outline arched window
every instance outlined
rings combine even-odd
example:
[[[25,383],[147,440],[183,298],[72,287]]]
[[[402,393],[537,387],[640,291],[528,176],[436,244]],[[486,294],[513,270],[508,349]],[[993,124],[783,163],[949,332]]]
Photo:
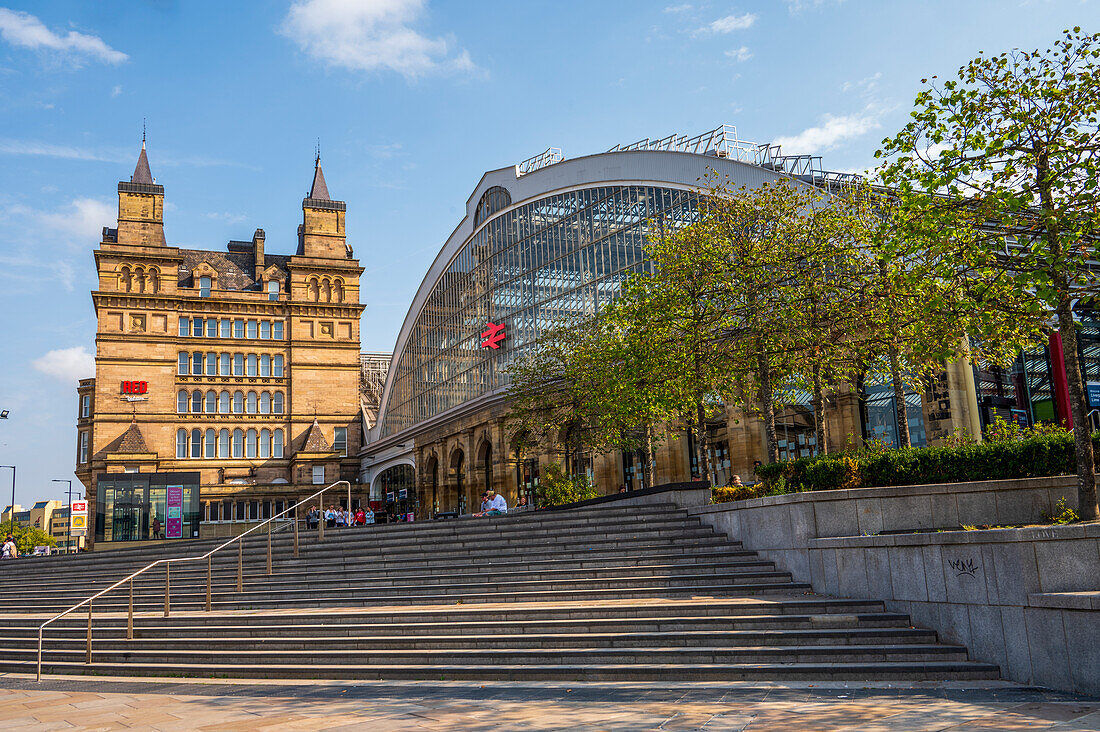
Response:
[[[193,428],[190,435],[191,447],[190,454],[192,458],[202,458],[202,433],[200,429]]]
[[[259,458],[266,458],[270,457],[271,437],[269,429],[261,429],[259,435]]]
[[[132,288],[131,271],[129,266],[123,265],[120,270],[119,281],[119,288],[127,292],[131,292]]]
[[[178,375],[188,375],[190,369],[189,358],[189,352],[179,352],[178,357]]]
[[[475,228],[495,213],[511,205],[511,200],[510,195],[507,190],[499,186],[493,186],[486,191],[481,198],[475,210],[474,223]]]
[[[272,399],[272,414],[283,414],[284,410],[284,396],[282,392],[275,392]]]
[[[188,392],[185,390],[180,390],[177,395],[177,413],[187,413],[188,409]]]
[[[276,354],[273,359],[273,365],[272,376],[281,378],[283,377],[284,365],[284,358],[282,354]]]
[[[212,414],[217,411],[217,395],[215,391],[209,389],[205,396],[205,413]]]
[[[148,273],[149,285],[148,292],[156,294],[159,290],[159,271],[155,268],[151,268]]]
[[[235,429],[233,433],[232,458],[238,458],[243,457],[244,451],[244,432],[240,429]]]
[[[183,459],[187,458],[187,431],[181,428],[177,430],[176,437],[176,459]]]
[[[244,376],[244,355],[240,353],[235,353],[233,356],[233,376]]]
[[[240,414],[244,412],[244,395],[242,391],[235,391],[233,397],[233,413]]]
[[[271,410],[271,397],[270,393],[265,391],[260,394],[259,401],[259,414],[270,414]]]
[[[257,414],[257,396],[255,392],[249,392],[247,395],[247,399],[246,412],[249,414]]]
[[[333,284],[333,301],[338,302],[343,302],[344,296],[343,284],[340,279],[336,279]]]
[[[273,435],[273,443],[272,456],[275,458],[283,458],[283,429],[275,429]]]
[[[134,273],[136,287],[136,291],[140,293],[144,293],[146,287],[145,272],[143,267],[136,267]]]
[[[319,301],[319,294],[320,292],[318,279],[315,277],[311,277],[307,287],[309,299],[313,301]]]
[[[262,377],[268,377],[272,374],[270,373],[271,363],[271,356],[268,354],[264,354],[260,356],[260,370],[259,375]]]
[[[332,296],[330,280],[327,277],[322,279],[321,284],[321,300],[325,302],[331,302]]]
[[[247,376],[253,377],[257,376],[257,354],[248,354],[247,359]]]
[[[192,352],[192,375],[203,375],[203,352]]]
[[[222,428],[219,433],[218,457],[223,458],[228,458],[230,455],[230,430]]]
[[[192,392],[191,399],[191,413],[202,413],[203,409],[203,395],[201,391],[197,390]]]
[[[246,457],[251,458],[255,458],[257,455],[257,432],[254,428],[247,431],[246,440]]]
[[[212,459],[216,457],[216,433],[214,429],[207,429],[205,433],[205,457],[208,459]]]
[[[221,353],[220,356],[219,371],[219,375],[224,376],[231,376],[231,357],[229,353]]]
[[[229,413],[231,408],[230,403],[230,395],[228,391],[222,391],[219,396],[219,407],[218,409],[219,413],[225,414]]]

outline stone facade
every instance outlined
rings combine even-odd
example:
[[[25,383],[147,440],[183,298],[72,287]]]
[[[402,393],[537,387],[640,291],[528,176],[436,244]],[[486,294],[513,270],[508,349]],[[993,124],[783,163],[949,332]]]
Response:
[[[96,475],[123,472],[200,472],[202,520],[254,520],[317,490],[316,483],[356,478],[361,434],[359,327],[359,279],[363,271],[345,240],[345,203],[330,199],[318,158],[311,193],[305,200],[294,256],[265,252],[265,232],[258,228],[250,241],[231,241],[225,252],[168,247],[163,224],[164,188],[151,178],[144,143],[134,177],[118,185],[118,228],[104,228],[102,242],[94,254],[100,283],[92,295],[97,318],[95,378],[81,381],[78,390],[77,476],[85,486],[90,508],[97,502]],[[89,526],[89,545],[96,532]]]

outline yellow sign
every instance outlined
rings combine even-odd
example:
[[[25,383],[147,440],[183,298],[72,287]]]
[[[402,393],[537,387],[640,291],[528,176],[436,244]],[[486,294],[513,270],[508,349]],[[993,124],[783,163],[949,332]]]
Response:
[[[71,517],[71,528],[75,530],[76,529],[85,529],[87,525],[87,517],[84,515],[80,515],[78,514]]]

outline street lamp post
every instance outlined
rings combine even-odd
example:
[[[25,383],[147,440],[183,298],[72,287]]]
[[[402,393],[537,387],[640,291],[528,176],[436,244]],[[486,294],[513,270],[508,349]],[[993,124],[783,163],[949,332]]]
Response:
[[[67,508],[69,515],[66,544],[66,554],[70,553],[72,541],[72,483],[71,479],[52,479],[51,482],[65,482],[68,484],[67,495]]]
[[[10,468],[12,471],[12,487],[11,512],[11,525],[10,532],[14,534],[15,497],[16,485],[16,466],[12,465],[0,465],[0,468]]]

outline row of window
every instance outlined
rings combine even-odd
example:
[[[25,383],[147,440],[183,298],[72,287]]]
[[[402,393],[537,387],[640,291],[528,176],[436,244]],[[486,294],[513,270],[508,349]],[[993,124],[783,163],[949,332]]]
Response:
[[[198,279],[198,285],[200,297],[207,298],[211,296],[213,285],[213,279],[209,276],[200,276]],[[280,293],[280,283],[276,280],[269,280],[266,284],[266,291],[270,301],[277,301]]]
[[[224,501],[213,501],[205,503],[203,522],[221,522],[266,520],[283,512],[287,507],[283,500],[245,501],[222,500]],[[288,519],[293,518],[294,510],[282,517]]]
[[[284,356],[280,354],[264,354],[220,353],[195,351],[195,352],[178,352],[178,375],[184,375],[274,377],[284,377]]]
[[[224,428],[219,431],[209,428],[204,431],[200,428],[186,429],[180,428],[176,435],[176,459],[253,458],[282,458],[284,454],[284,431],[280,429],[271,430],[267,429],[229,430]]]
[[[226,414],[283,414],[285,409],[285,401],[283,392],[249,392],[235,391],[232,395],[227,391],[216,392],[210,389],[204,393],[200,390],[189,391],[180,389],[177,394],[177,412],[181,414],[187,413]]]
[[[280,340],[284,338],[284,321],[204,318],[180,316],[178,330],[179,336],[184,337],[271,339]]]

